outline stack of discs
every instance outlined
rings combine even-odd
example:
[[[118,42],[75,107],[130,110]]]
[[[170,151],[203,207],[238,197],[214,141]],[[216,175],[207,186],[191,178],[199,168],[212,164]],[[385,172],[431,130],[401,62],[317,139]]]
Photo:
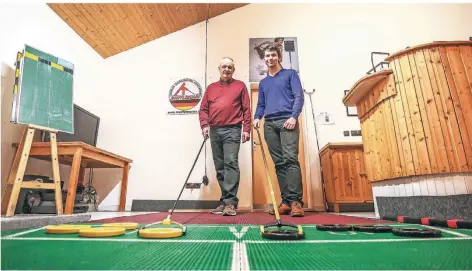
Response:
[[[67,225],[60,224],[62,225],[51,225],[46,227],[46,233],[53,234],[66,234],[77,233],[82,229],[91,228],[91,225],[73,225],[65,224]]]
[[[139,236],[143,238],[158,239],[170,238],[179,237],[185,234],[185,227],[184,229],[180,228],[146,228],[148,229],[143,229],[139,231]]]
[[[114,227],[125,228],[127,230],[132,230],[136,229],[139,225],[138,223],[134,223],[127,222],[123,223],[108,223],[102,224],[102,227]]]
[[[106,223],[98,227],[92,227],[92,225],[71,225],[67,224],[55,225],[51,225],[46,227],[46,233],[53,234],[69,234],[78,233],[82,237],[110,237],[124,235],[127,230],[133,230],[138,227],[138,223]]]
[[[79,236],[84,237],[92,237],[90,238],[99,237],[110,237],[115,236],[124,235],[126,230],[125,228],[113,227],[96,227],[94,228],[89,228],[81,229],[79,232]]]
[[[101,227],[83,229],[79,231],[79,236],[86,237],[109,237],[123,235],[125,234],[126,230],[133,230],[137,228],[138,227],[138,223],[106,223],[101,225]]]

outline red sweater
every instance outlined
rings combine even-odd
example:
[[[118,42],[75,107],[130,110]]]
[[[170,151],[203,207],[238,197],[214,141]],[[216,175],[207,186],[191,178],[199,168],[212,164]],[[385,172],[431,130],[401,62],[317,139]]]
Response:
[[[220,82],[221,81],[215,82],[209,85],[202,99],[199,114],[200,125],[202,129],[207,126],[214,127],[220,127],[229,125],[242,124],[243,132],[250,132],[250,126],[251,116],[249,95],[245,84],[241,81],[233,79],[228,85]]]

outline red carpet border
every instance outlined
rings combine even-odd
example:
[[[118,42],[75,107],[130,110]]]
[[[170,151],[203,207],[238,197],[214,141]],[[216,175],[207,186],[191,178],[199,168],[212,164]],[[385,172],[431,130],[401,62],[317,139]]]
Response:
[[[197,213],[173,213],[172,220],[183,224],[230,224],[249,225],[253,224],[258,225],[275,222],[275,216],[270,215],[267,213],[239,213],[235,216],[228,216],[216,215],[205,212],[199,212]],[[373,219],[329,214],[324,213],[306,212],[304,217],[293,217],[286,215],[281,216],[281,221],[296,224],[370,224],[391,224],[391,221]],[[165,212],[160,213],[154,213],[131,216],[127,216],[88,221],[91,223],[109,223],[132,222],[143,224],[157,222],[165,219],[169,213]]]

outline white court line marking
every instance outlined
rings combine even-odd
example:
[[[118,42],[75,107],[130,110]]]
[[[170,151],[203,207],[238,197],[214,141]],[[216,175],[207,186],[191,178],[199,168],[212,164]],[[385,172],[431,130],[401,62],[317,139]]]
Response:
[[[285,241],[277,241],[251,240],[239,242],[232,240],[194,240],[162,239],[118,239],[96,238],[55,238],[33,237],[17,237],[22,235],[44,229],[45,227],[39,228],[17,233],[1,238],[4,240],[23,240],[62,241],[84,241],[127,242],[163,243],[233,243],[233,250],[231,270],[249,270],[249,264],[246,246],[249,243],[260,243],[264,244],[277,243],[367,243],[390,242],[406,242],[423,241],[472,240],[472,237],[464,234],[441,229],[439,229],[459,237],[425,238],[414,238],[392,239],[358,240],[307,240]],[[243,226],[240,232],[237,232],[236,227],[229,226],[213,226],[207,226],[210,228],[227,228],[240,239],[249,228],[259,228],[259,226],[252,225]],[[407,224],[395,224],[390,226],[406,227],[411,226]],[[303,226],[309,228],[317,228],[314,224],[313,226]],[[423,225],[418,225],[433,229],[434,227]],[[125,234],[131,234],[137,232],[137,230],[135,230]],[[200,225],[195,225],[198,227],[203,227]]]
[[[232,261],[231,270],[234,271],[242,271],[240,270],[248,271],[250,270],[248,260],[246,245],[243,241],[242,243],[234,243],[232,250],[233,252],[232,257]]]
[[[240,271],[241,269],[240,263],[241,265],[240,256],[241,252],[240,251],[240,243],[235,242],[233,245],[232,250],[232,260],[231,271]]]
[[[215,225],[190,224],[186,225],[187,228],[191,227],[202,228],[227,228],[237,236],[238,233],[233,232],[230,228],[234,228],[235,231],[235,227],[227,224],[225,225]],[[1,238],[14,237],[19,236],[44,229],[47,227],[45,226],[38,228],[29,230],[22,232],[17,233],[3,237]],[[248,229],[259,229],[260,225],[238,225],[244,227],[241,231],[242,234],[241,237],[246,233]],[[426,225],[416,224],[384,224],[382,225],[397,227],[410,227],[416,225],[420,226],[424,226]],[[316,228],[316,225],[302,225],[303,228]],[[454,233],[450,232],[451,234],[455,234],[462,237],[468,237],[470,236],[464,234],[458,233]],[[87,225],[96,226],[100,226],[103,224],[89,224]],[[130,233],[125,233],[127,234],[131,234],[135,232],[128,232]],[[246,228],[246,230],[243,229]]]
[[[216,225],[196,224],[186,224],[184,223],[182,224],[188,228],[190,227],[211,228],[220,228],[231,227],[240,226],[250,228],[255,228],[259,229],[262,224],[261,225],[245,224],[230,224]],[[419,225],[417,224],[384,224],[379,223],[374,225],[378,225],[387,226],[398,227],[405,227],[413,225]],[[299,224],[304,228],[316,228],[316,224]]]
[[[339,240],[283,240],[279,241],[273,240],[268,241],[262,240],[250,240],[239,242],[242,243],[261,243],[265,244],[276,243],[362,243],[391,242],[401,242],[424,241],[438,241],[455,240],[459,241],[466,240],[472,240],[472,237],[441,237],[437,238],[411,238],[389,239],[376,239],[354,240],[347,239]],[[168,239],[124,239],[90,238],[67,238],[29,237],[5,237],[1,240],[30,240],[53,241],[97,241],[120,242],[155,242],[178,243],[193,243],[191,242],[200,243],[238,243],[234,240],[190,240]]]
[[[242,228],[240,232],[239,233],[236,229],[236,227],[229,227],[230,232],[231,232],[239,239],[241,239],[247,231],[249,227],[246,226]]]
[[[462,237],[472,237],[468,235],[462,233],[456,232],[449,230],[437,227],[426,225],[424,225],[422,226],[428,228],[438,230],[454,235]]]
[[[268,243],[277,242],[275,243],[284,242],[308,243],[351,242],[393,242],[404,241],[427,240],[467,240],[472,239],[472,236],[431,226],[419,224],[383,224],[390,226],[405,227],[420,226],[433,229],[437,229],[462,238],[452,237],[431,238],[395,239],[387,239],[365,240],[308,240],[286,241],[274,241],[254,240],[242,241],[246,243]],[[90,240],[94,241],[133,242],[133,241],[140,242],[201,242],[216,243],[227,242],[231,243],[236,241],[230,240],[182,240],[144,239],[114,239],[96,238],[92,239],[84,238],[59,238],[37,237],[17,237],[23,235],[41,230],[46,228],[46,226],[41,227],[17,233],[2,237],[1,239],[12,240],[60,240],[67,241],[65,240],[79,241]],[[239,233],[234,226],[222,225],[208,225],[190,224],[196,227],[221,228],[227,228],[239,239],[247,232],[249,228],[257,229],[261,226],[253,225],[244,225]],[[316,225],[302,226],[308,228],[316,228]],[[126,235],[136,233],[137,229],[132,231],[125,234]],[[94,226],[99,226],[102,224],[91,224]],[[191,225],[187,225],[187,227]]]
[[[131,231],[127,233],[124,234],[127,235],[132,234],[137,232],[139,230],[134,230],[132,231]]]
[[[244,242],[240,244],[240,250],[241,256],[240,260],[241,270],[245,270],[249,271],[250,270],[248,258],[246,247],[246,245]]]
[[[20,232],[6,236],[2,237],[2,239],[13,237],[15,237],[23,235],[34,232],[38,231],[42,229],[45,229],[46,227],[47,226],[43,226],[43,227],[32,229],[21,232]]]
[[[378,223],[380,224],[372,224],[373,225],[387,226],[398,227],[407,227],[413,225],[417,225],[415,224],[384,224]],[[316,225],[307,225],[299,224],[303,227],[301,228],[316,228]],[[359,224],[352,224],[354,225],[358,225]],[[363,225],[362,223],[359,225]],[[371,225],[371,224],[367,224],[367,225]],[[351,224],[346,224],[349,225]],[[327,224],[329,224],[328,222]]]
[[[167,243],[236,243],[236,240],[189,240],[167,239],[117,239],[95,238],[58,238],[36,237],[9,237],[7,238],[2,238],[2,240],[24,240],[29,241],[33,240],[44,241],[88,241],[95,242],[93,241],[116,242],[153,242],[160,243],[158,242]]]
[[[272,241],[252,240],[244,241],[244,243],[261,243],[265,244],[276,243],[362,243],[391,242],[402,242],[425,241],[438,241],[455,240],[459,241],[464,240],[472,240],[472,237],[441,237],[437,238],[419,238],[387,239],[383,239],[349,240],[348,239],[342,240],[300,240],[288,241],[290,240],[284,241]]]

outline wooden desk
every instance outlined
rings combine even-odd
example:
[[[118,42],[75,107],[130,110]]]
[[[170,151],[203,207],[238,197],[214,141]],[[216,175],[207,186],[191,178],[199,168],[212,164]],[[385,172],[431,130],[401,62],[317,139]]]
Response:
[[[69,180],[66,204],[64,214],[73,214],[74,202],[79,178],[82,182],[84,177],[86,168],[123,168],[123,173],[120,197],[119,208],[120,212],[125,210],[126,196],[128,180],[128,174],[132,160],[95,147],[82,142],[57,142],[59,162],[61,164],[72,165]],[[31,148],[30,157],[42,160],[51,161],[51,147],[49,142],[33,142]],[[14,142],[13,146],[18,148],[19,144]]]

